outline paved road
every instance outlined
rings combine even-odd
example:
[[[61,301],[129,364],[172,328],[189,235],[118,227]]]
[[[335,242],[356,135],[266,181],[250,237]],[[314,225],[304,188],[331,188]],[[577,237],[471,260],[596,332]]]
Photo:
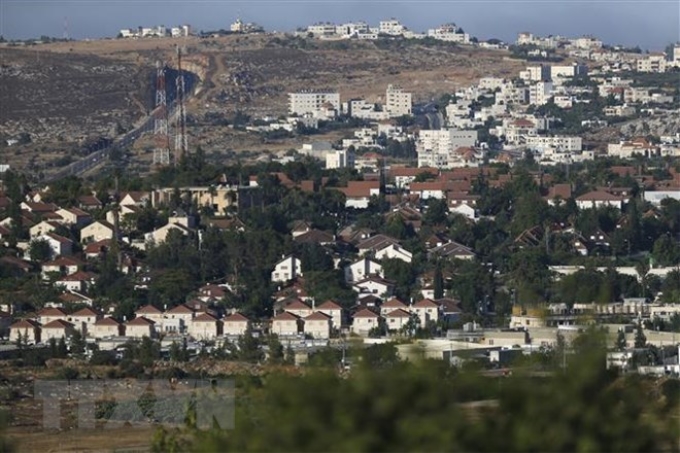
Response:
[[[101,164],[106,161],[111,150],[115,148],[125,148],[129,146],[145,132],[153,130],[154,122],[153,111],[139,126],[115,140],[112,144],[96,151],[72,163],[45,179],[48,182],[58,180],[67,176],[74,175],[78,176]]]

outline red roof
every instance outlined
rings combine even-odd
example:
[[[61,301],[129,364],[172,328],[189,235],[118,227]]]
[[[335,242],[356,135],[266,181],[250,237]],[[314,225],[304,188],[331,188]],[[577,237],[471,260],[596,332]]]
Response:
[[[191,308],[183,304],[181,304],[167,311],[167,313],[176,314],[192,314],[195,312]]]
[[[399,318],[410,317],[411,315],[410,313],[402,309],[397,309],[393,311],[392,311],[385,315],[385,317],[392,318]]]
[[[10,326],[10,329],[34,328],[40,327],[38,323],[32,320],[28,319],[22,319],[17,321]]]
[[[317,311],[308,316],[304,318],[306,322],[307,320],[311,321],[327,321],[331,319],[331,317],[323,312]]]
[[[414,304],[413,307],[418,308],[436,308],[437,304],[431,300],[429,299],[423,299]]]
[[[300,300],[296,299],[285,307],[284,310],[310,310],[311,308]]]
[[[135,312],[137,315],[142,314],[142,315],[147,314],[161,314],[162,312],[158,309],[155,307],[151,305],[148,305],[141,307]]]
[[[318,309],[316,310],[342,310],[342,307],[333,301],[332,300],[328,300],[316,308]]]
[[[234,313],[224,319],[224,322],[249,322],[249,319],[240,313]]]
[[[43,329],[50,329],[54,328],[61,329],[74,328],[73,324],[70,323],[66,321],[59,319],[50,322],[42,326]]]
[[[579,201],[622,201],[622,198],[603,191],[592,191],[581,196],[576,199]]]
[[[64,282],[72,281],[76,282],[89,281],[95,278],[96,274],[90,272],[82,271],[78,271],[74,273],[61,278],[57,281]]]
[[[367,309],[362,309],[353,315],[353,318],[378,318],[379,316],[375,313]]]
[[[405,303],[398,299],[399,298],[394,297],[385,302],[382,306],[382,307],[387,308],[406,308],[407,306]]]
[[[193,319],[192,322],[213,322],[217,321],[217,318],[207,313],[203,313]]]
[[[45,308],[38,313],[39,318],[40,317],[53,317],[58,316],[67,317],[66,313],[62,310],[58,308],[52,307],[48,307],[50,308]]]
[[[349,181],[346,188],[337,188],[341,191],[349,198],[369,197],[371,194],[371,190],[380,189],[380,181]]]
[[[299,318],[293,314],[289,312],[284,311],[278,315],[273,318],[273,321],[289,321],[296,320]]]
[[[95,322],[95,326],[120,326],[120,323],[114,319],[110,317],[106,317],[98,320]]]
[[[86,317],[97,316],[98,314],[97,312],[92,309],[88,307],[86,307],[70,315],[73,317]]]
[[[137,316],[132,320],[127,322],[128,327],[129,326],[147,326],[155,324],[155,322],[145,317],[141,316]]]

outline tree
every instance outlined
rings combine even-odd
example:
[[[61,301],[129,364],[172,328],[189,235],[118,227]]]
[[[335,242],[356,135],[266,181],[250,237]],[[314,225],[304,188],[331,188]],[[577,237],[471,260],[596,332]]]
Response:
[[[284,349],[276,334],[270,334],[268,339],[268,343],[269,355],[268,359],[270,363],[277,364],[284,362]]]
[[[442,272],[440,263],[437,263],[434,274],[434,299],[440,299],[444,297],[443,279]]]
[[[634,340],[634,347],[637,348],[642,348],[646,347],[647,341],[646,337],[644,334],[642,323],[639,323],[636,328],[636,330]]]
[[[42,262],[47,260],[51,258],[52,254],[52,250],[50,245],[48,241],[44,239],[39,238],[31,241],[29,245],[29,254],[31,261],[36,262]]]
[[[68,355],[68,349],[66,343],[65,338],[62,336],[59,340],[57,347],[57,357],[60,358],[66,358]]]
[[[71,338],[71,353],[76,356],[82,355],[85,351],[87,345],[85,340],[79,330],[75,330]]]
[[[617,334],[616,345],[616,349],[620,351],[622,351],[626,349],[627,345],[627,343],[624,331],[621,329],[619,329]]]
[[[254,337],[252,329],[249,324],[244,334],[239,337],[238,342],[238,348],[239,350],[238,355],[239,359],[250,362],[258,362],[262,360],[263,354],[258,339]]]

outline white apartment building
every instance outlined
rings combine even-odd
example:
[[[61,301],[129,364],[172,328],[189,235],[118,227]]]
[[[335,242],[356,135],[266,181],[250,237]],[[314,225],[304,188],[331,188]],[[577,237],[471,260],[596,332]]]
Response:
[[[533,84],[529,87],[529,103],[535,105],[543,105],[548,102],[552,95],[552,82],[540,81]]]
[[[386,102],[385,109],[392,117],[406,115],[410,115],[412,111],[412,94],[403,91],[400,87],[394,86],[390,84],[387,88],[386,93]]]
[[[602,42],[594,37],[590,36],[586,36],[570,40],[570,47],[580,49],[586,49],[593,50],[602,48],[603,44]]]
[[[479,79],[478,88],[491,91],[502,88],[506,82],[506,80],[502,78],[496,77],[484,77]]]
[[[352,117],[361,118],[371,120],[378,120],[376,121],[387,119],[390,117],[390,113],[384,110],[376,110],[376,105],[372,103],[369,103],[362,99],[354,99],[347,102],[344,110]]]
[[[368,25],[364,22],[354,22],[350,23],[347,23],[336,26],[335,33],[342,36],[347,37],[357,36],[363,33],[369,33],[369,29]]]
[[[326,153],[326,168],[328,169],[349,168],[353,168],[355,160],[354,155],[351,151],[345,150],[337,150]]]
[[[408,29],[403,25],[396,19],[391,19],[384,21],[380,21],[379,26],[379,33],[389,35],[400,35],[404,34]]]
[[[583,75],[587,74],[587,67],[583,65],[579,65],[575,63],[571,65],[554,65],[549,67],[550,71],[550,78],[553,80],[561,78],[571,78],[575,77],[579,75]]]
[[[544,149],[551,148],[563,152],[578,152],[582,150],[582,141],[581,137],[573,136],[542,136],[537,135],[533,136],[526,136],[523,141],[528,146],[538,149]]]
[[[551,71],[550,66],[542,65],[536,66],[528,66],[524,71],[520,71],[519,75],[520,79],[527,81],[545,81],[550,80],[551,75]]]
[[[439,130],[421,130],[416,143],[416,148],[418,155],[418,167],[449,168],[456,157],[455,152],[458,148],[465,147],[473,147],[477,140],[477,131],[446,129]]]
[[[649,54],[644,58],[638,59],[636,63],[636,67],[638,72],[651,72],[662,73],[666,71],[667,62],[663,53],[657,54]]]
[[[327,109],[332,106],[333,110],[340,111],[340,96],[338,92],[326,91],[302,91],[304,92],[289,93],[289,113],[301,116],[307,114],[315,115],[319,112]]]
[[[307,27],[307,33],[314,35],[314,37],[328,36],[336,34],[336,25],[329,23],[317,23],[319,24],[314,24]]]
[[[470,41],[469,34],[461,32],[461,29],[454,24],[446,24],[433,29],[429,29],[426,36],[431,38],[450,42],[469,43]]]

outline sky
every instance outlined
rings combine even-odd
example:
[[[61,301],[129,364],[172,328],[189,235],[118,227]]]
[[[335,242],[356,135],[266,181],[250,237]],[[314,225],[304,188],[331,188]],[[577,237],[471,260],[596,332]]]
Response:
[[[336,23],[363,20],[376,27],[380,20],[396,18],[413,31],[423,31],[451,21],[479,39],[497,38],[511,43],[521,30],[544,36],[549,34],[575,37],[587,34],[596,36],[608,44],[617,44],[651,50],[663,50],[667,44],[680,40],[680,0],[406,0],[252,0],[248,1],[206,0],[0,0],[0,34],[7,39],[24,39],[42,36],[63,37],[66,28],[69,37],[74,39],[115,37],[120,29],[141,26],[190,24],[195,31],[225,29],[237,18],[262,25],[268,31],[287,31],[319,21],[327,21]]]

